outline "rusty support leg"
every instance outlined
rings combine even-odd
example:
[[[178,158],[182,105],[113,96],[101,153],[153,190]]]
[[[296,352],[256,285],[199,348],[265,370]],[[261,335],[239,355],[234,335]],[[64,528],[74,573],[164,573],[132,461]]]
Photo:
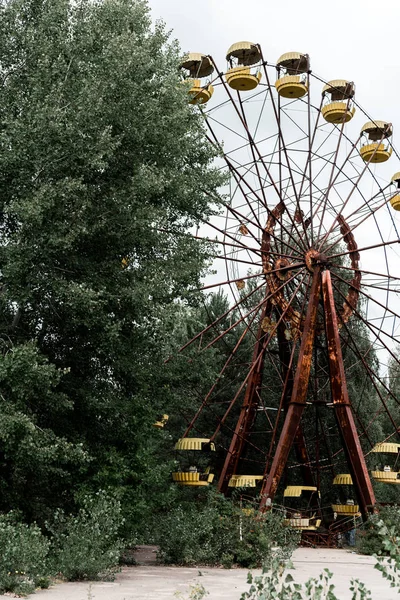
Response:
[[[262,486],[261,495],[260,510],[265,510],[267,506],[273,499],[285,466],[298,429],[305,406],[311,368],[317,316],[320,294],[321,281],[320,266],[315,266],[309,301],[302,337],[291,398],[280,437],[270,471]]]
[[[286,391],[286,395],[284,401],[284,407],[286,413],[287,411],[292,393],[294,380],[293,375],[293,370],[291,366],[289,367],[291,352],[289,347],[289,343],[284,334],[285,330],[285,326],[282,322],[278,328],[278,340],[279,352],[282,374],[282,380],[285,381],[288,375],[288,383]],[[294,445],[297,460],[301,464],[300,468],[304,485],[311,486],[315,485],[313,476],[309,462],[309,458],[304,436],[302,425],[300,423],[295,436]]]
[[[225,461],[218,483],[218,490],[224,494],[227,490],[229,480],[232,475],[236,473],[238,464],[250,429],[254,421],[258,404],[258,392],[261,386],[265,352],[266,348],[260,358],[260,354],[263,350],[263,346],[265,339],[265,334],[261,327],[261,323],[264,317],[271,313],[271,304],[268,300],[265,305],[261,317],[257,335],[257,339],[253,353],[253,362],[258,361],[257,367],[255,368],[248,381],[243,402],[240,413]]]
[[[327,269],[322,275],[322,286],[329,364],[332,396],[335,413],[343,444],[361,511],[364,519],[368,516],[376,502],[371,482],[355,424],[348,393],[342,355],[330,273]]]

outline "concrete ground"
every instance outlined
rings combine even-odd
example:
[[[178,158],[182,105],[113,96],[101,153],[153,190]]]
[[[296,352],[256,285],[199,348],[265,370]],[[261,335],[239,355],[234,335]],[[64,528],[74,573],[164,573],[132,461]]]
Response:
[[[114,582],[72,583],[57,584],[48,590],[42,590],[30,596],[30,600],[177,600],[176,592],[181,592],[185,598],[191,585],[202,584],[209,593],[205,600],[239,600],[242,593],[248,589],[246,569],[193,568],[154,566],[155,552],[149,547],[139,555],[139,560],[142,564],[132,567],[124,567]],[[372,593],[372,600],[399,600],[399,596],[373,567],[375,561],[372,557],[361,556],[346,550],[332,549],[311,549],[301,548],[295,551],[293,559],[295,570],[291,572],[296,582],[304,582],[311,576],[317,577],[322,570],[328,567],[334,574],[333,580],[336,594],[340,600],[350,600],[349,583],[351,578],[358,578],[365,583]],[[0,599],[9,600],[10,596],[1,596]]]

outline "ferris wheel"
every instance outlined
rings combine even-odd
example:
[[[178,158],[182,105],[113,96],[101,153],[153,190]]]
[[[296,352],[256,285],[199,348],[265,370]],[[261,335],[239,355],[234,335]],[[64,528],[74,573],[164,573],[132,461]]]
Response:
[[[377,502],[372,481],[393,485],[400,484],[400,399],[393,393],[387,377],[387,363],[399,365],[400,307],[399,235],[396,214],[400,209],[400,171],[399,157],[392,145],[392,123],[372,118],[357,104],[355,83],[340,79],[326,81],[311,72],[309,55],[296,52],[284,53],[275,63],[266,62],[259,44],[241,41],[228,48],[225,68],[220,68],[211,56],[192,53],[183,58],[181,68],[189,82],[189,101],[203,114],[210,143],[216,148],[218,167],[226,172],[227,184],[223,200],[224,212],[200,227],[196,237],[212,240],[218,248],[214,279],[202,289],[210,291],[222,289],[230,300],[230,308],[184,345],[182,352],[195,341],[201,351],[236,331],[235,342],[222,368],[176,446],[179,453],[192,453],[190,464],[202,456],[203,469],[190,466],[173,472],[174,481],[186,486],[210,485],[216,479],[219,491],[227,494],[231,488],[258,488],[261,511],[272,504],[284,477],[286,486],[283,496],[294,498],[309,493],[318,495],[324,477],[332,477],[333,484],[352,486],[354,501],[331,504],[340,516],[360,514],[365,518]],[[300,529],[317,529],[322,521],[313,509],[314,520],[292,510],[287,523]],[[222,402],[221,388],[229,371],[240,374],[233,393]],[[214,414],[214,430],[203,431],[206,413]],[[219,473],[211,472],[212,454],[219,449]],[[368,397],[375,397],[374,413],[369,412]],[[378,444],[371,438],[371,430],[382,434]],[[371,457],[382,461],[370,470]]]

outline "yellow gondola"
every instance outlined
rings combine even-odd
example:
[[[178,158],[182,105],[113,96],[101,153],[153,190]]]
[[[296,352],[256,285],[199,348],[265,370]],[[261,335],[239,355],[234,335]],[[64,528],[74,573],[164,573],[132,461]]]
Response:
[[[258,476],[259,475],[232,475],[229,481],[228,487],[256,487],[257,483],[262,481],[263,477],[262,475]]]
[[[305,530],[312,531],[317,530],[321,523],[321,519],[317,517],[315,513],[311,516],[305,510],[290,508],[286,510],[288,513],[286,519],[283,520],[284,524],[298,530]],[[303,494],[305,492],[311,495],[317,492],[319,497],[321,495],[316,486],[287,486],[284,491],[284,498],[300,498]]]
[[[332,504],[331,507],[334,513],[339,517],[347,517],[351,516],[356,517],[360,516],[359,505],[355,504],[353,499],[348,499],[346,504]],[[352,486],[353,484],[352,478],[350,474],[339,474],[334,477],[333,481],[333,485],[345,485]]]
[[[200,452],[203,453],[215,451],[215,444],[207,438],[193,438],[186,437],[179,439],[175,446],[175,450],[179,451],[188,452],[188,457],[186,466],[177,471],[172,473],[172,480],[180,485],[196,487],[197,486],[208,486],[214,480],[214,474],[210,472],[210,467],[208,467],[203,471],[201,467],[198,467],[190,463],[196,463],[195,455]]]
[[[209,57],[200,53],[188,53],[183,59],[179,67],[186,72],[191,82],[191,86],[189,90],[190,104],[204,104],[208,102],[213,95],[214,89],[210,82],[206,82],[203,84],[201,80],[207,77],[213,73],[214,67]]]
[[[346,123],[351,120],[355,113],[355,108],[352,101],[355,93],[355,87],[353,82],[349,82],[345,80],[332,80],[325,85],[322,91],[323,97],[327,100],[326,104],[322,107],[321,112],[323,117],[327,122],[337,124]]]
[[[296,52],[290,52],[282,55],[277,61],[278,77],[275,84],[276,89],[279,95],[285,98],[299,98],[303,96],[308,92],[307,77],[307,72],[310,70],[309,55]],[[283,70],[283,76],[280,75]]]
[[[350,516],[358,517],[362,514],[359,511],[359,505],[355,504],[332,504],[332,510],[339,516],[347,517]]]
[[[371,471],[372,477],[377,481],[388,484],[400,484],[400,471],[395,470],[397,462],[400,456],[400,443],[387,442],[383,442],[375,445],[372,450],[373,453],[390,454],[396,455],[396,461],[394,467],[390,466],[390,464],[385,464],[385,466],[381,469]]]
[[[255,89],[258,85],[261,79],[261,73],[259,69],[251,69],[252,66],[260,62],[261,58],[261,54],[258,46],[251,42],[243,41],[234,44],[228,49],[226,58],[230,66],[225,75],[227,84],[233,89],[239,91],[249,91]]]
[[[361,130],[362,142],[361,140],[360,155],[365,162],[376,163],[381,163],[387,161],[390,157],[392,153],[392,148],[388,140],[392,136],[393,130],[392,125],[384,121],[370,121],[365,124]]]
[[[173,481],[179,484],[179,485],[195,487],[207,486],[212,483],[215,476],[207,470],[201,473],[196,471],[178,472],[173,472],[172,475]]]
[[[165,414],[163,414],[161,418],[160,418],[154,423],[153,424],[154,427],[159,428],[164,428],[169,419],[169,415]]]
[[[395,196],[394,196],[390,199],[390,203],[393,209],[397,211],[400,211],[400,192],[398,191]],[[398,172],[393,175],[391,182],[396,186],[399,191],[400,187],[400,172]]]

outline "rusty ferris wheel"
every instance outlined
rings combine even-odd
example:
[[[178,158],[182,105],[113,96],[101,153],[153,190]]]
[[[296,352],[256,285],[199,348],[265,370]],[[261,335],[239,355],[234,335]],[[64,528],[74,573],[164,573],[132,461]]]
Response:
[[[308,54],[288,52],[271,64],[265,60],[260,45],[241,41],[228,48],[226,68],[221,70],[211,56],[189,53],[182,62],[182,71],[190,81],[190,102],[204,114],[209,140],[220,156],[220,167],[229,174],[229,192],[224,202],[225,217],[216,217],[198,237],[215,238],[225,269],[216,268],[220,281],[203,289],[223,287],[231,299],[230,308],[183,346],[182,352],[194,341],[208,347],[239,327],[240,334],[232,351],[175,448],[182,453],[213,453],[224,433],[219,474],[189,466],[173,473],[175,482],[190,486],[209,486],[215,477],[220,492],[227,493],[231,488],[258,487],[261,511],[272,504],[283,477],[288,484],[287,470],[292,464],[299,466],[300,480],[285,489],[284,496],[301,496],[303,491],[319,493],[321,470],[329,468],[335,484],[351,484],[356,501],[333,505],[338,515],[367,515],[376,503],[372,480],[400,485],[399,400],[390,388],[383,363],[399,361],[396,350],[400,331],[400,272],[397,277],[399,239],[395,211],[400,209],[400,173],[388,175],[386,161],[400,163],[392,144],[392,124],[369,117],[356,102],[354,82],[342,80],[325,81],[312,73]],[[223,408],[214,431],[200,431],[201,417],[219,401],[219,387],[246,339],[251,350],[246,371]],[[321,524],[315,516],[293,513],[288,523],[300,529],[316,529]],[[331,414],[341,448],[332,457],[323,411]],[[368,435],[377,418],[386,418],[387,432],[377,445]],[[366,388],[375,394],[378,404],[375,414],[365,414],[362,401]],[[347,381],[356,364],[363,376],[358,390],[349,391]],[[280,383],[276,405],[271,407],[268,369]],[[312,441],[303,420],[308,411],[316,410],[316,428]],[[379,456],[386,464],[369,471],[366,457]],[[354,329],[361,326],[365,342],[361,347]],[[372,349],[379,358],[380,365],[369,360]],[[347,352],[353,357],[347,366],[342,355]]]

